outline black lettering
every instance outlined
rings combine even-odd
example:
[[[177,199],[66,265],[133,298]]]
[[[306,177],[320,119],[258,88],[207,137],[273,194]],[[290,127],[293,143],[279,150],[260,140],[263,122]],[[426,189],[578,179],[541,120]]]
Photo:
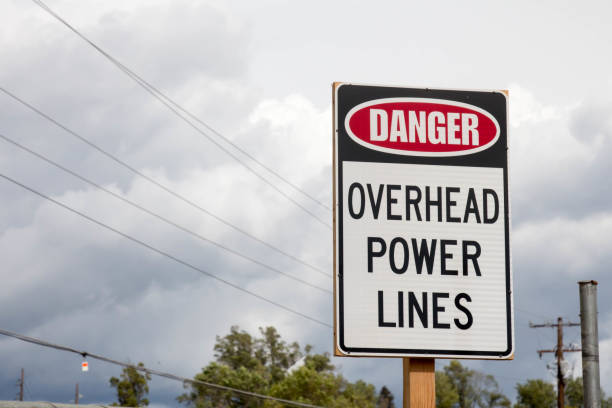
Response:
[[[393,191],[397,191],[401,189],[401,185],[387,185],[387,219],[390,220],[401,220],[401,215],[397,215],[393,214],[391,210],[392,204],[396,204],[397,202],[397,198],[393,198],[392,195]]]
[[[404,298],[403,293],[402,291],[398,291],[398,327],[404,327]]]
[[[445,307],[438,305],[438,299],[445,299],[449,298],[449,293],[438,293],[434,292],[432,295],[432,301],[433,323],[433,328],[447,329],[451,328],[449,323],[439,323],[438,312],[445,312]]]
[[[461,222],[461,218],[459,217],[452,217],[451,212],[451,208],[455,206],[456,206],[456,201],[452,200],[451,197],[451,193],[456,193],[460,192],[460,188],[456,187],[446,187],[446,222],[453,222],[457,223]]]
[[[438,222],[442,222],[442,202],[441,197],[442,193],[441,191],[441,187],[437,187],[437,194],[438,200],[432,200],[430,196],[430,187],[426,185],[426,196],[425,200],[426,212],[426,221],[429,222],[431,217],[430,218],[431,212],[431,207],[434,206],[437,208]]]
[[[392,240],[389,246],[389,258],[390,266],[393,272],[397,274],[401,274],[405,273],[408,268],[409,260],[409,254],[408,245],[405,239],[398,237]],[[403,247],[403,263],[399,269],[396,263],[395,249],[398,243]]]
[[[365,193],[363,187],[360,183],[355,182],[351,184],[349,188],[348,197],[348,202],[349,212],[352,218],[359,219],[363,216],[365,208]],[[360,207],[358,212],[354,212],[353,201],[353,195],[356,188],[360,194]]]
[[[499,212],[499,202],[498,197],[495,191],[491,189],[483,189],[483,216],[485,224],[491,224],[496,222],[498,218]],[[494,207],[493,216],[489,217],[488,214],[488,200],[487,196],[491,196],[494,201]]]
[[[422,195],[421,190],[416,186],[406,186],[406,218],[409,222],[410,218],[411,220],[410,209],[411,204],[414,208],[415,213],[418,221],[422,221],[422,220],[418,204],[420,202]],[[416,192],[416,198],[411,198],[411,191]]]
[[[385,322],[384,320],[383,297],[383,291],[379,290],[378,293],[378,326],[381,327],[396,327],[396,323],[392,322]]]
[[[463,241],[462,244],[463,271],[463,275],[468,276],[468,260],[471,260],[476,274],[477,276],[481,276],[481,274],[478,262],[478,258],[481,254],[481,247],[479,243],[475,241]],[[467,248],[471,246],[475,248],[475,252],[471,255]]]
[[[368,272],[373,272],[373,257],[380,257],[384,255],[386,251],[386,244],[383,238],[377,237],[367,237],[368,257]],[[380,243],[380,250],[374,252],[374,243]]]
[[[423,328],[428,328],[427,297],[427,293],[425,292],[422,293],[422,302],[420,306],[413,292],[408,292],[408,306],[409,314],[408,312],[409,323],[409,327],[412,328],[414,327],[414,311],[416,311],[422,324]]]
[[[481,223],[481,219],[475,194],[474,189],[470,187],[468,194],[463,222],[466,223],[468,222],[470,214],[474,214],[477,223]]]
[[[436,246],[437,240],[435,239],[432,240],[431,248],[428,248],[427,242],[426,238],[421,240],[420,250],[419,250],[416,238],[411,238],[413,253],[417,274],[421,274],[424,260],[426,265],[428,274],[432,275],[435,257]]]
[[[457,245],[457,240],[440,240],[441,246],[441,275],[458,275],[458,270],[447,269],[446,264],[446,259],[452,259],[453,257],[452,253],[447,253],[446,248],[447,245]]]
[[[467,321],[465,324],[461,323],[459,319],[455,318],[454,322],[457,327],[462,330],[467,330],[472,326],[473,322],[473,317],[470,311],[463,305],[460,302],[461,299],[465,299],[467,302],[471,302],[470,296],[465,293],[459,293],[455,298],[455,304],[456,308],[463,312],[467,316]]]
[[[374,199],[374,195],[371,184],[367,184],[368,194],[373,214],[374,219],[378,219],[378,217],[382,200],[383,190],[384,188],[382,184],[379,185],[379,187],[376,199]]]

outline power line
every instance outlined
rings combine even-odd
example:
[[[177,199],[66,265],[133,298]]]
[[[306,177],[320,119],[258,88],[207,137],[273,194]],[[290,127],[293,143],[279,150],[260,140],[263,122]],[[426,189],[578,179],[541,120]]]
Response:
[[[234,255],[242,258],[293,280],[316,289],[328,293],[332,293],[329,290],[313,284],[287,273],[267,264],[217,242],[176,223],[104,187],[90,180],[50,159],[26,147],[6,136],[0,133],[0,138],[9,143],[54,166],[82,181],[120,200],[125,203],[158,219],[178,229]]]
[[[0,173],[0,177],[29,191],[75,214],[80,216],[97,225],[115,233],[154,252],[202,274],[250,295],[286,311],[327,327],[332,327],[331,325],[315,318],[281,304],[249,290],[228,281],[216,275],[168,253],[130,235],[112,227],[85,214],[30,187],[10,177]]]
[[[193,118],[195,116],[179,105],[159,90],[101,48],[55,12],[40,0],[31,0],[36,4],[63,24],[100,53],[129,77],[137,83],[144,89],[168,108],[178,117],[199,133],[210,141],[240,164],[246,169],[314,219],[326,227],[331,228],[330,224],[320,218],[314,213],[294,199],[273,183],[257,172],[250,166],[214,139],[200,128],[195,125],[179,112],[177,108],[186,113]],[[213,130],[214,133],[256,162],[258,164],[278,177],[318,204],[324,206],[328,211],[331,209],[283,177],[266,166],[225,137],[218,132]],[[209,129],[213,129],[200,119],[196,119]]]
[[[42,111],[11,92],[0,86],[0,90],[8,96],[68,133],[134,174],[159,188],[167,193],[209,216],[228,227],[267,247],[272,250],[325,276],[330,276],[330,274],[306,261],[301,259],[254,235],[226,220],[220,216],[192,201],[138,170],[133,166],[115,156],[83,136],[69,128]]]
[[[0,334],[33,344],[58,350],[76,354],[112,364],[128,368],[132,368],[145,373],[162,377],[186,383],[199,384],[207,387],[230,392],[250,397],[275,401],[294,406],[312,408],[323,408],[314,405],[273,397],[268,395],[260,394],[235,388],[188,378],[148,368],[119,361],[100,355],[79,350],[66,346],[54,344],[46,341],[5,330],[0,328]]]

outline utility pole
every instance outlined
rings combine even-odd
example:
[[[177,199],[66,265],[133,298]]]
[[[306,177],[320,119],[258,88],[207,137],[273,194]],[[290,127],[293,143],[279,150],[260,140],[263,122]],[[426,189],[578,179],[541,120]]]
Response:
[[[78,405],[79,401],[79,385],[80,384],[76,383],[75,400],[75,405]]]
[[[19,401],[23,401],[24,395],[24,370],[22,367],[19,383]]]
[[[564,402],[565,380],[562,369],[562,361],[564,360],[563,353],[566,352],[578,352],[582,349],[573,347],[564,348],[563,343],[563,327],[581,326],[579,323],[563,322],[562,317],[559,317],[556,324],[554,323],[534,324],[530,323],[530,328],[555,327],[557,328],[557,346],[553,349],[549,349],[537,350],[537,351],[541,359],[543,353],[555,353],[557,360],[557,377],[558,391],[557,408],[564,408]]]
[[[584,408],[597,408],[601,406],[600,395],[599,351],[598,342],[597,299],[597,281],[579,281],[581,329],[582,357],[584,404]]]

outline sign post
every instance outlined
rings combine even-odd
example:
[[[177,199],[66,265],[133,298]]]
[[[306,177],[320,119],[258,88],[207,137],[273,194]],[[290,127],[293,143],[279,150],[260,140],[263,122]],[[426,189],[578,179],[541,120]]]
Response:
[[[466,91],[410,88],[334,83],[334,355],[353,357],[404,357],[404,384],[412,385],[405,390],[404,406],[434,407],[434,358],[512,359],[514,351],[511,271],[510,267],[507,141],[507,95],[500,91]]]

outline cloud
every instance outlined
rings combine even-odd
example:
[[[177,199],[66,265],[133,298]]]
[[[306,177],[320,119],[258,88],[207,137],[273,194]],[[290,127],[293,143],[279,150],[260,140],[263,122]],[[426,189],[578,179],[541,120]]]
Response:
[[[531,124],[558,119],[563,115],[564,109],[554,106],[548,106],[537,100],[533,93],[518,84],[514,83],[509,85],[509,92],[511,96],[511,101],[509,111],[509,120],[510,124],[514,129],[526,124]]]
[[[612,170],[612,166],[608,158],[612,152],[612,127],[608,118],[612,105],[590,101],[586,101],[574,107],[557,110],[565,112],[559,118],[544,118],[537,114],[541,120],[519,126],[510,133],[511,194],[513,215],[516,222],[530,222],[537,219],[563,217],[579,219],[593,212],[607,211],[612,192],[608,187],[607,176]]]
[[[610,301],[605,295],[611,224],[609,177],[612,151],[611,104],[599,85],[607,54],[599,53],[590,73],[576,68],[587,58],[571,58],[572,50],[583,57],[591,53],[586,44],[603,44],[609,26],[590,21],[599,38],[586,38],[592,30],[561,33],[581,43],[579,50],[554,41],[555,36],[539,37],[539,45],[556,45],[563,53],[552,54],[554,66],[544,61],[528,65],[522,62],[542,52],[529,43],[542,28],[540,16],[515,6],[509,9],[508,28],[530,14],[533,18],[517,38],[510,29],[486,39],[479,50],[495,44],[495,55],[453,45],[446,30],[437,30],[429,42],[422,41],[426,18],[418,19],[416,26],[400,24],[406,13],[382,8],[375,10],[396,23],[380,25],[368,17],[369,10],[336,4],[337,11],[349,11],[348,20],[337,19],[324,2],[298,6],[276,2],[232,6],[219,2],[168,1],[90,2],[60,0],[49,3],[83,32],[240,146],[323,202],[331,203],[331,116],[329,84],[334,80],[362,78],[364,82],[485,87],[510,81],[510,173],[513,222],[512,241],[515,287],[517,354],[514,362],[465,362],[472,367],[496,374],[508,396],[513,396],[515,383],[529,377],[546,376],[545,361],[534,363],[535,349],[552,347],[550,332],[535,333],[526,322],[556,317],[577,318],[577,279],[601,279],[600,310],[603,322],[609,322]],[[262,325],[276,325],[285,339],[314,344],[316,351],[331,351],[332,332],[214,281],[87,222],[2,181],[3,211],[0,215],[0,280],[0,326],[43,338],[191,377],[212,358],[213,337],[225,334],[234,323],[253,333]],[[3,64],[0,83],[128,163],[247,231],[326,270],[331,270],[331,233],[297,209],[162,106],[89,47],[31,3],[14,0],[0,4],[0,46]],[[325,321],[332,321],[332,298],[223,253],[128,207],[6,144],[0,143],[0,170],[111,225],[257,293]],[[331,281],[242,236],[130,173],[0,94],[0,132],[191,229],[318,285],[330,287]],[[107,379],[121,370],[91,361],[92,370],[85,375],[79,371],[80,358],[5,339],[0,341],[0,356],[5,368],[0,376],[0,390],[5,399],[13,399],[16,374],[24,366],[35,398],[67,402],[74,397],[74,383],[79,382],[85,402],[110,402],[113,396]],[[399,359],[333,359],[347,377],[391,386],[399,400],[401,387]],[[500,19],[484,18],[461,6],[444,25],[467,45],[486,26],[494,27]],[[152,386],[152,400],[168,407],[182,390],[180,385],[156,378]],[[329,221],[330,214],[276,179],[277,186]],[[601,354],[610,353],[610,323],[601,323]],[[594,99],[584,88],[593,88],[605,95]],[[602,379],[611,372],[602,357]],[[411,15],[437,11],[425,6]],[[368,30],[355,30],[366,22],[374,25]],[[459,14],[474,24],[457,23]],[[556,64],[562,56],[568,65]]]

